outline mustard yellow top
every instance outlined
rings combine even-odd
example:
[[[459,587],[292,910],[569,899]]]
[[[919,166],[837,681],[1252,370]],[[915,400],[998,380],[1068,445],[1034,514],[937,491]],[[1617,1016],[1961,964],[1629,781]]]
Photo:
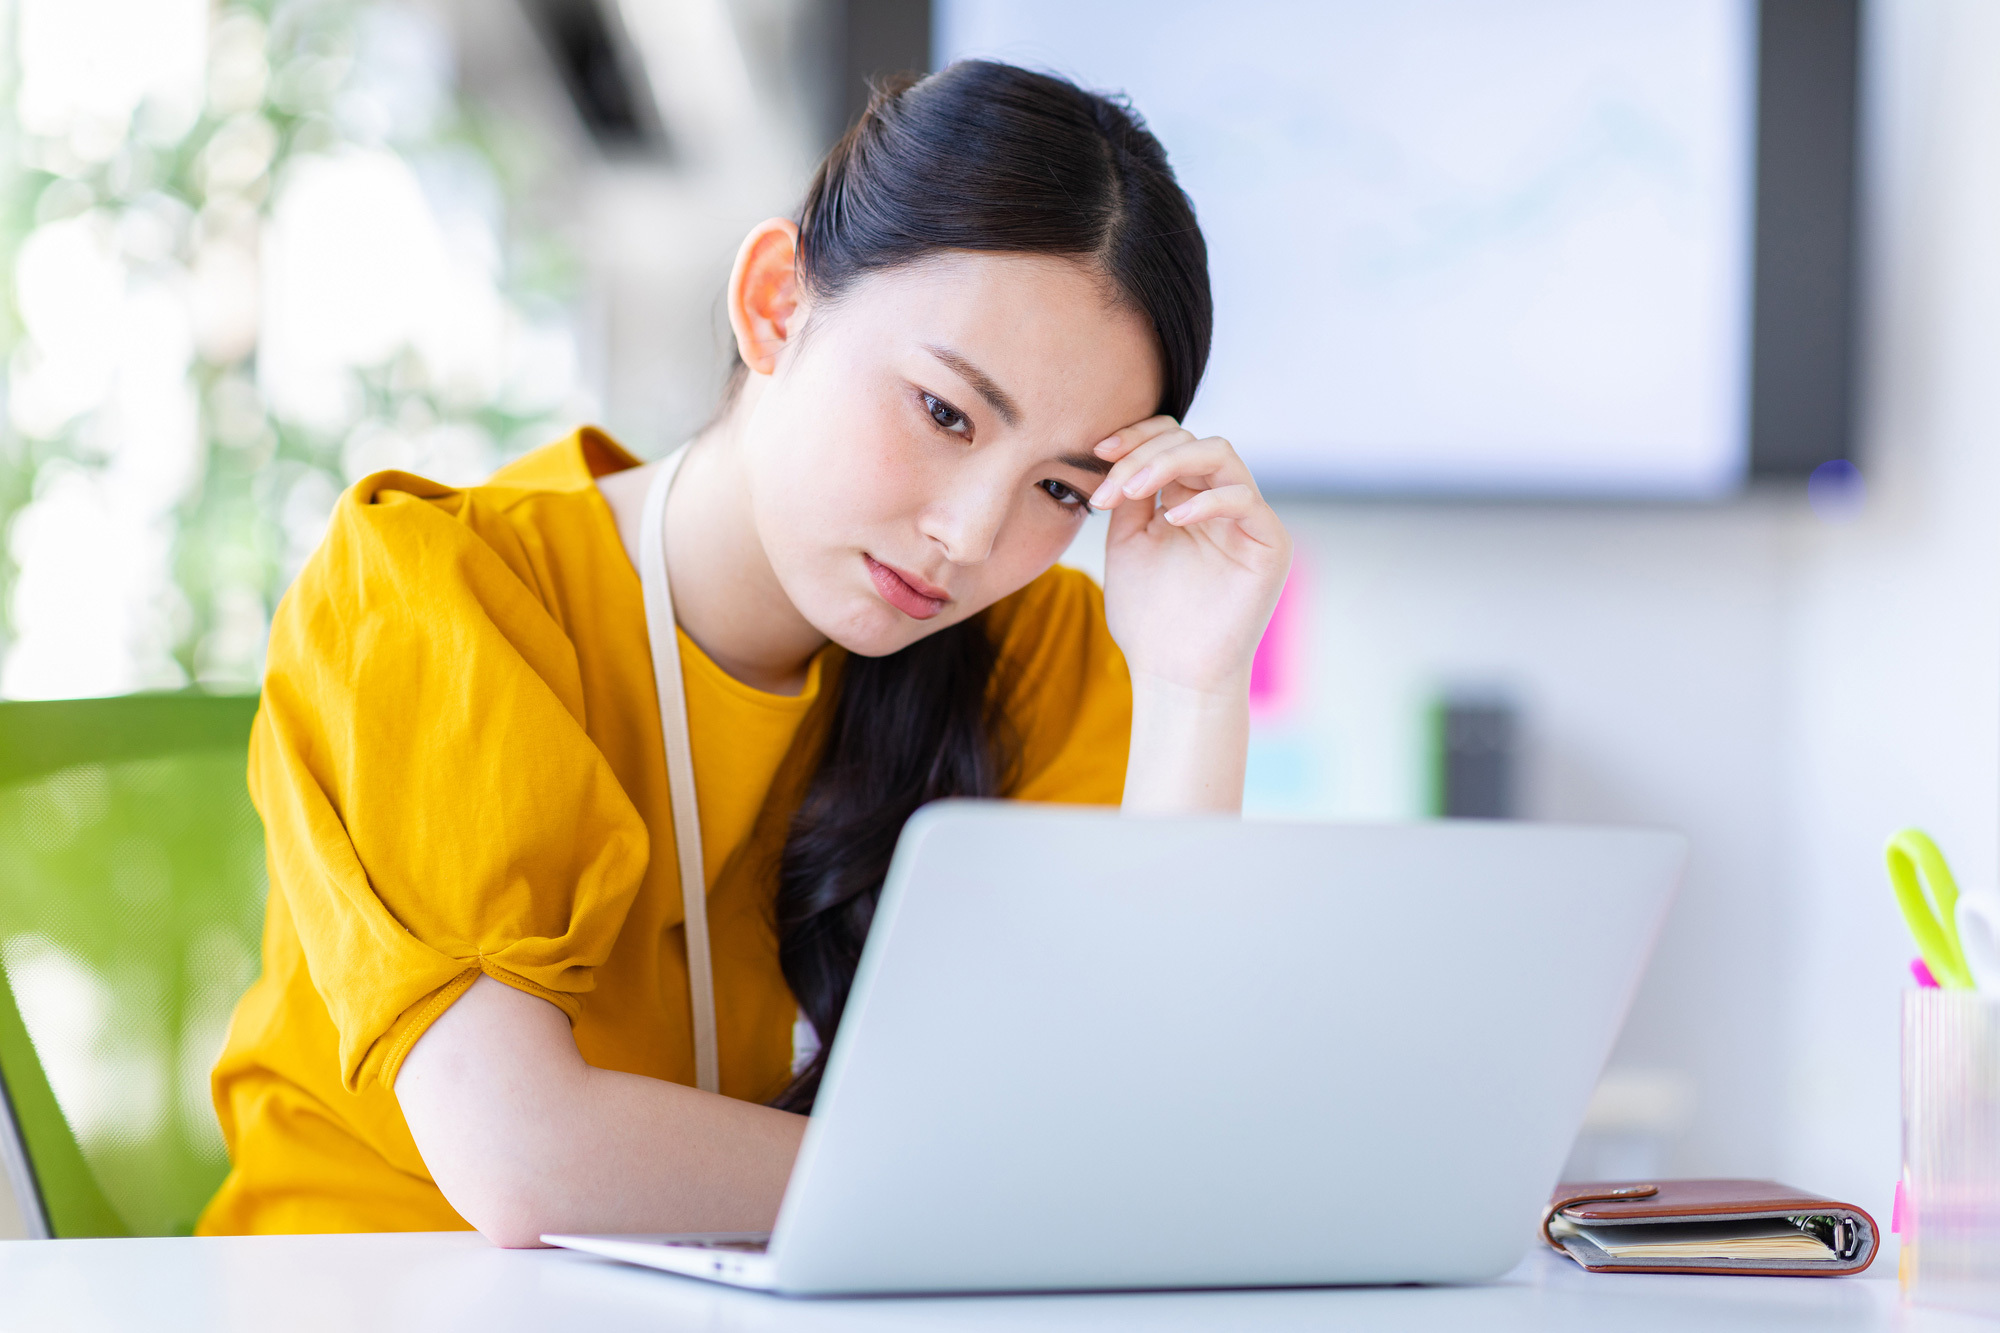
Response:
[[[428,1175],[391,1089],[402,1058],[430,1023],[482,973],[560,1006],[588,1063],[693,1085],[694,1069],[677,864],[641,588],[593,477],[636,465],[611,439],[588,429],[505,467],[485,485],[460,491],[394,471],[366,478],[341,498],[325,540],[277,609],[250,754],[249,787],[266,826],[270,886],[261,975],[239,1002],[212,1089],[234,1167],[200,1222],[204,1234],[466,1228]],[[707,875],[724,1093],[761,1102],[788,1082],[796,1007],[780,971],[770,911],[785,828],[809,778],[842,655],[824,650],[798,698],[764,694],[730,678],[681,636]],[[1020,759],[1011,797],[1110,804],[1120,800],[1130,725],[1130,678],[1105,625],[1100,591],[1086,575],[1057,567],[994,607],[987,616]]]

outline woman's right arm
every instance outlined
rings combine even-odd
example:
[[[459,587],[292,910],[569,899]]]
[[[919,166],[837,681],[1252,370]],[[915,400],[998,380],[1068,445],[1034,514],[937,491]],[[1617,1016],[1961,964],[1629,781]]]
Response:
[[[498,1246],[534,1247],[543,1233],[764,1231],[772,1228],[808,1118],[649,1077],[594,1068],[583,1061],[564,1013],[548,1002],[483,975],[427,1029],[403,1061],[393,1086],[417,1147],[435,1182],[458,1213]]]

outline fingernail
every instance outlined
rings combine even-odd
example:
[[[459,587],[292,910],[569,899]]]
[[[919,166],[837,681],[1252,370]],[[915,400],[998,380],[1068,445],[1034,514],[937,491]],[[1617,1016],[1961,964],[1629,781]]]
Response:
[[[1091,497],[1089,503],[1093,508],[1107,508],[1109,499],[1112,493],[1112,487],[1107,483],[1099,488]]]
[[[1168,522],[1177,526],[1185,521],[1187,516],[1188,504],[1184,504],[1168,510],[1163,515]]]
[[[1108,438],[1094,446],[1093,452],[1100,455],[1113,448],[1119,443],[1119,437],[1115,435]]]
[[[1134,498],[1150,493],[1155,488],[1150,485],[1152,477],[1152,468],[1143,468],[1131,477],[1123,487],[1123,491],[1126,496]]]

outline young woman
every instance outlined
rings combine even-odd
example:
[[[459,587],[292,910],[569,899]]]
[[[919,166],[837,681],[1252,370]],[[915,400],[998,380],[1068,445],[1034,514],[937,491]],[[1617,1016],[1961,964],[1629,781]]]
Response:
[[[764,1230],[774,1219],[900,827],[923,801],[956,794],[1112,804],[1147,813],[1237,809],[1241,799],[1250,661],[1290,563],[1287,536],[1228,442],[1179,428],[1206,361],[1212,317],[1203,240],[1158,142],[1121,106],[1046,76],[976,61],[882,93],[821,167],[798,218],[761,223],[741,245],[726,298],[741,364],[724,410],[664,475],[588,429],[462,492],[390,472],[353,488],[275,619],[249,774],[267,828],[271,881],[264,973],[241,1002],[213,1086],[235,1167],[202,1221],[206,1232],[477,1228],[502,1245],[533,1244],[542,1231]],[[1056,563],[1092,505],[1112,511],[1104,588]],[[669,681],[684,691],[694,798],[675,809],[661,702]],[[694,1086],[709,994],[719,1095]],[[684,899],[679,865],[698,843],[705,891]]]

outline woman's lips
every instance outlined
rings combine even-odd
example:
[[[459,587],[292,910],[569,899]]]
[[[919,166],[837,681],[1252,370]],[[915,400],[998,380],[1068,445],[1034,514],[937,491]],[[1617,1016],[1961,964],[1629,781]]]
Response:
[[[876,589],[885,600],[914,619],[927,620],[940,613],[948,600],[941,590],[935,590],[938,595],[932,595],[931,585],[883,564],[864,553],[864,560]]]

